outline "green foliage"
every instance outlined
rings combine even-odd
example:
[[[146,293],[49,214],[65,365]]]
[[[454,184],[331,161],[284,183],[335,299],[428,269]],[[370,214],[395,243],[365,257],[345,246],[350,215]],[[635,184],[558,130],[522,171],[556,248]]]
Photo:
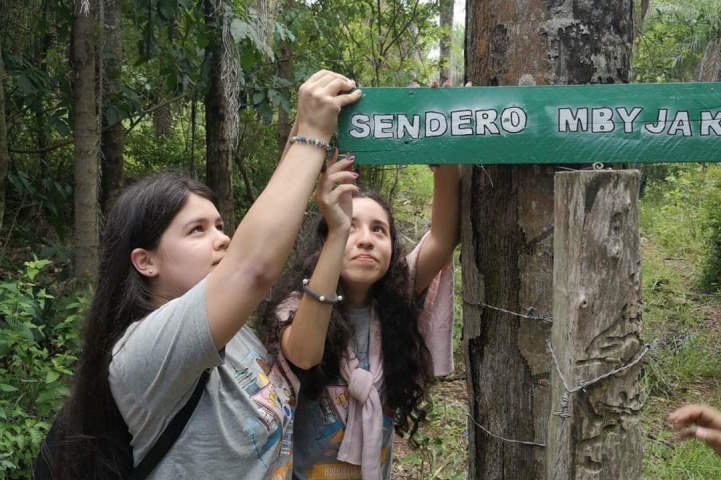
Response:
[[[718,325],[719,307],[718,296],[700,294],[694,291],[705,260],[706,241],[708,232],[703,226],[709,190],[715,187],[716,166],[686,165],[668,168],[666,179],[650,181],[640,205],[640,223],[642,238],[642,283],[644,339],[654,346],[647,358],[643,387],[645,407],[642,413],[642,423],[645,433],[643,479],[694,479],[719,478],[721,463],[708,447],[696,441],[679,443],[664,420],[672,410],[686,403],[697,402],[720,406],[718,373],[721,369],[721,356],[718,349],[719,329]]]
[[[5,478],[14,479],[29,478],[32,463],[56,413],[68,391],[67,382],[71,375],[79,346],[78,333],[86,303],[86,296],[70,294],[62,290],[64,286],[56,283],[54,266],[50,261],[35,259],[24,264],[24,269],[0,280],[0,464]]]
[[[656,83],[692,81],[696,79],[696,70],[706,47],[715,37],[721,26],[721,2],[717,0],[662,0],[653,2],[645,20],[641,24],[639,33],[636,37],[633,62],[633,69],[636,81],[644,83]]]

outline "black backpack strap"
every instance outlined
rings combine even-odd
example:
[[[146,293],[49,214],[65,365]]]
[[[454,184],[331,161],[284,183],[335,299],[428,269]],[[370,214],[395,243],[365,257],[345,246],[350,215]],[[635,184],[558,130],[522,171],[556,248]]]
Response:
[[[137,467],[133,470],[129,478],[131,480],[143,480],[149,475],[167,453],[179,437],[198,404],[210,375],[210,370],[205,370],[201,375],[200,379],[188,401],[174,417],[148,452]]]

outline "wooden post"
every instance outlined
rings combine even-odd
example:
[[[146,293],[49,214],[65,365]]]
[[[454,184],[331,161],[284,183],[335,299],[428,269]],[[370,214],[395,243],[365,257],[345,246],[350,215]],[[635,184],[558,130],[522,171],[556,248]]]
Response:
[[[641,477],[642,462],[641,429],[639,424],[641,407],[640,390],[641,365],[638,360],[646,350],[641,343],[640,281],[640,242],[637,205],[640,181],[639,171],[558,172],[555,176],[554,306],[550,347],[555,358],[551,379],[551,414],[548,426],[546,468],[546,480],[636,480]],[[625,366],[629,367],[600,380],[598,378]]]

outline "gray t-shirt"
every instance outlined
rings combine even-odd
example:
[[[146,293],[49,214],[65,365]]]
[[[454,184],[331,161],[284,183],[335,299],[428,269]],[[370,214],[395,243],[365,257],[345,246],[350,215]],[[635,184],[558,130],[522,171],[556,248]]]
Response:
[[[131,325],[114,347],[109,377],[112,393],[133,437],[132,444],[135,466],[144,457],[173,417],[188,400],[203,370],[211,368],[211,374],[197,407],[182,434],[151,475],[149,479],[290,479],[292,471],[292,426],[295,397],[286,376],[279,363],[272,358],[252,331],[244,326],[220,352],[216,351],[208,326],[206,308],[206,284],[205,279],[183,296],[166,304],[142,320]]]

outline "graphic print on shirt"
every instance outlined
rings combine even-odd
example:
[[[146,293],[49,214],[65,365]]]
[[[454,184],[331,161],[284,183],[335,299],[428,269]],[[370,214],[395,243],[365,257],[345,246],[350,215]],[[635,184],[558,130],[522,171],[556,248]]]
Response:
[[[288,380],[277,362],[270,364],[253,351],[249,351],[242,359],[243,366],[236,368],[234,377],[243,390],[247,393],[257,406],[257,417],[249,418],[243,428],[253,441],[255,451],[259,461],[263,462],[263,455],[272,449],[277,451],[276,458],[285,457],[289,459],[284,465],[265,465],[269,470],[266,477],[271,478],[286,478],[292,461],[292,429],[293,414],[295,407],[295,397],[290,389]],[[261,426],[268,432],[267,439],[262,446],[256,443],[254,431]]]

